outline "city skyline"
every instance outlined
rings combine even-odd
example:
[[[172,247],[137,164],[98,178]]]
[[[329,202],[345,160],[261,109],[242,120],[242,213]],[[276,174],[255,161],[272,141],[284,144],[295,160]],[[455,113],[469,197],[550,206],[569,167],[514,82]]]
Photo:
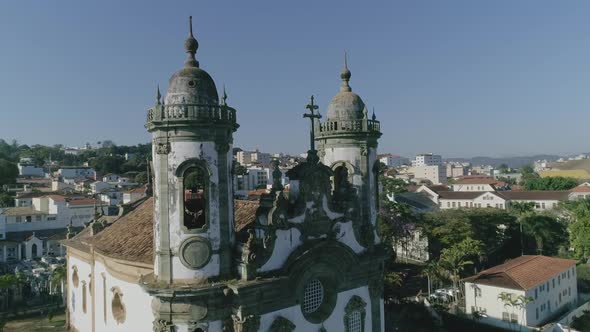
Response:
[[[229,104],[237,109],[240,126],[233,144],[237,147],[273,152],[301,153],[307,150],[308,122],[301,118],[310,95],[315,95],[323,115],[329,102],[338,90],[344,50],[348,51],[352,88],[379,117],[384,135],[378,151],[409,156],[429,151],[449,157],[536,155],[540,153],[566,155],[587,152],[582,135],[590,115],[586,110],[590,100],[583,89],[590,84],[589,32],[584,20],[590,6],[586,4],[554,4],[526,1],[515,3],[474,4],[467,2],[408,4],[396,2],[369,6],[351,3],[340,5],[334,2],[278,5],[274,3],[240,4],[231,7],[214,4],[196,4],[186,1],[174,7],[156,3],[145,6],[119,3],[114,11],[108,3],[58,6],[23,2],[0,5],[0,35],[4,42],[0,84],[4,105],[4,120],[0,124],[0,138],[27,143],[78,145],[110,138],[119,145],[149,142],[144,126],[146,109],[154,104],[157,84],[165,91],[170,72],[182,64],[185,56],[180,41],[186,36],[186,16],[195,16],[195,34],[200,44],[196,59],[215,78],[218,91],[227,86]]]

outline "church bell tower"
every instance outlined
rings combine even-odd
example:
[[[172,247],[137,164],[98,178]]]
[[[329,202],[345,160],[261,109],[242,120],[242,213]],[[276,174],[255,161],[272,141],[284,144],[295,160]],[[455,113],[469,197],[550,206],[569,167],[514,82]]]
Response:
[[[350,195],[356,196],[351,199],[358,202],[358,212],[355,218],[355,234],[362,245],[368,248],[379,241],[375,239],[376,232],[367,230],[375,230],[378,210],[378,167],[377,152],[378,140],[381,136],[380,125],[374,114],[369,118],[367,108],[359,95],[353,92],[349,84],[351,73],[347,65],[346,54],[341,75],[342,82],[339,92],[332,99],[327,109],[326,121],[318,123],[315,129],[315,139],[318,145],[319,156],[322,163],[330,167],[334,171],[333,185],[334,197],[336,201],[350,199]]]
[[[231,179],[233,134],[237,129],[236,110],[227,105],[225,90],[220,102],[214,81],[209,74],[200,67],[195,55],[199,45],[192,33],[192,17],[189,26],[189,35],[184,44],[188,57],[182,68],[172,75],[164,101],[158,88],[155,105],[148,110],[146,127],[152,136],[152,152],[154,175],[154,272],[156,281],[163,284],[200,282],[212,278],[229,276],[231,272],[231,250],[234,242],[233,203]]]

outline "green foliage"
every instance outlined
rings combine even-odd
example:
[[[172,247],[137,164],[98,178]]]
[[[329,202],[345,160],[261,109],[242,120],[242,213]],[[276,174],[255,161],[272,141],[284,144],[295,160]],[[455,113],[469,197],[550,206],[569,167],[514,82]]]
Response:
[[[527,182],[529,180],[538,178],[539,176],[534,170],[534,169],[531,165],[527,165],[521,168],[521,175],[522,175],[521,179],[521,183],[523,184]]]
[[[515,216],[504,210],[494,209],[448,209],[426,214],[423,223],[423,228],[429,239],[429,248],[431,257],[435,258],[439,256],[441,251],[454,245],[466,239],[471,239],[480,241],[485,249],[484,256],[489,257],[492,262],[502,262],[507,258],[513,257],[518,254],[514,239],[518,242],[518,227]]]
[[[381,177],[380,181],[383,189],[383,193],[386,194],[392,194],[406,192],[408,184],[403,180],[401,179],[392,178],[388,177]]]
[[[16,183],[16,179],[19,173],[16,164],[5,159],[0,159],[0,186],[8,184],[12,184]]]
[[[585,263],[583,264],[579,264],[576,268],[576,275],[578,284],[578,288],[579,286],[581,292],[585,292],[586,293],[590,291],[590,264]]]
[[[509,185],[516,185],[517,183],[516,179],[507,177],[501,177],[501,176],[496,179],[499,181],[500,181],[504,182]]]
[[[569,229],[570,244],[574,249],[575,258],[586,258],[590,257],[590,199],[581,200],[569,201],[560,203],[560,206],[564,212],[568,215],[570,220]]]
[[[549,256],[552,256],[557,254],[560,248],[568,245],[568,235],[566,225],[560,222],[554,217],[547,215],[539,215],[533,214],[522,218],[525,244],[525,253],[534,254],[541,254]]]
[[[409,236],[411,232],[419,222],[420,220],[418,216],[414,215],[411,209],[407,204],[394,202],[387,199],[383,199],[380,204],[378,226],[378,231],[382,242],[388,244],[390,248],[395,245],[395,242]]]
[[[248,173],[247,168],[236,161],[233,165],[233,173],[236,175],[245,175]]]
[[[143,171],[138,173],[137,174],[134,179],[135,182],[141,184],[146,184],[148,181],[148,177],[147,172]]]
[[[568,190],[574,188],[578,183],[574,178],[560,177],[547,177],[543,178],[530,178],[524,181],[524,186],[526,190]]]
[[[0,208],[14,207],[14,197],[12,196],[8,193],[2,192],[0,192]]]

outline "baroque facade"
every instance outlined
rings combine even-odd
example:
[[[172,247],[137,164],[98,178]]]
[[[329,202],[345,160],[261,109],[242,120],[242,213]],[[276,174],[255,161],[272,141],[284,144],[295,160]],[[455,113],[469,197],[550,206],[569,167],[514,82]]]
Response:
[[[340,90],[328,106],[326,120],[322,121],[312,97],[305,117],[311,119],[310,146],[306,160],[288,171],[289,191],[284,188],[278,162],[273,162],[273,187],[257,201],[233,200],[233,134],[238,128],[235,109],[228,105],[225,91],[220,99],[214,81],[200,66],[195,56],[198,46],[191,25],[189,36],[184,44],[188,57],[183,67],[172,76],[164,100],[158,91],[155,105],[148,110],[146,127],[152,136],[153,187],[147,189],[154,194],[124,205],[116,221],[107,223],[98,219],[66,243],[68,251],[68,324],[73,331],[210,331],[326,331],[375,332],[384,330],[382,283],[386,250],[380,243],[376,229],[378,197],[377,143],[380,136],[380,125],[374,114],[370,117],[362,100],[349,86],[351,74],[345,63]]]

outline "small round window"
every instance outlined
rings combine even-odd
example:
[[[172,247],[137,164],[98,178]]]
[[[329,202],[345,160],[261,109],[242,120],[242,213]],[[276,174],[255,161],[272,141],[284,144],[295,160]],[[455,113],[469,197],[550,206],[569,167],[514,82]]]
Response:
[[[191,81],[188,82],[189,87],[194,87],[196,86],[196,82],[191,80]]]
[[[303,304],[303,313],[308,314],[316,312],[321,305],[323,301],[324,297],[324,288],[320,280],[314,278],[309,281],[305,287],[304,293]]]

